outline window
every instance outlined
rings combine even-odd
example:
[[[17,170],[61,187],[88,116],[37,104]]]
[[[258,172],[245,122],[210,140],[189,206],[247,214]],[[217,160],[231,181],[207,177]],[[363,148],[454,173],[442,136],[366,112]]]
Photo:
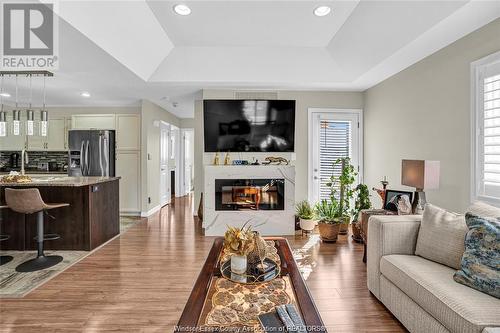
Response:
[[[479,60],[471,64],[472,94],[472,166],[472,180],[471,184],[472,194],[472,200],[482,200],[500,206],[500,52]]]

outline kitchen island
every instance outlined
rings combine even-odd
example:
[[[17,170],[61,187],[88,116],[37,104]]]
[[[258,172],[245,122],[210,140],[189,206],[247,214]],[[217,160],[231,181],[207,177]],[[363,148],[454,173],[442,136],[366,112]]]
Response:
[[[83,177],[49,176],[47,177],[33,177],[33,181],[29,183],[0,183],[0,203],[5,203],[5,188],[38,188],[44,201],[48,203],[69,203],[70,206],[52,210],[44,216],[44,228],[46,234],[57,234],[62,238],[52,241],[46,241],[44,247],[49,250],[92,250],[119,234],[119,177]],[[0,243],[1,250],[36,250],[36,243],[34,239],[37,231],[36,214],[25,215],[14,212],[9,209],[1,209],[0,226],[1,234],[11,236],[8,240]]]

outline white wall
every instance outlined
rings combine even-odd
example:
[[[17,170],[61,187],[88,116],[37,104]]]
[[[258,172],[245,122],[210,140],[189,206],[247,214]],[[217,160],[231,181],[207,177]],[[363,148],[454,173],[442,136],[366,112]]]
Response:
[[[308,175],[308,108],[316,107],[321,108],[340,108],[363,109],[363,93],[359,92],[331,92],[309,91],[278,91],[278,98],[286,100],[296,100],[295,157],[294,163],[296,168],[295,201],[307,199],[308,185],[307,179]],[[203,177],[203,163],[209,163],[214,154],[207,154],[208,156],[204,158],[203,149],[204,149],[203,138],[203,104],[200,100],[195,103],[195,117],[194,121],[195,135],[195,154],[194,158],[195,174],[195,205],[197,207],[204,182]],[[233,99],[235,95],[235,90],[203,90],[203,98],[208,99]],[[237,158],[241,157],[250,160],[255,154],[232,154],[232,158]],[[276,154],[263,154],[267,156]]]
[[[365,92],[365,139],[364,146],[365,180],[369,186],[380,186],[379,182],[386,174],[390,183],[389,188],[402,189],[400,178],[402,158],[441,160],[441,185],[439,190],[427,192],[428,201],[455,211],[463,212],[469,204],[470,185],[470,63],[485,56],[500,50],[500,18],[452,44],[388,79]],[[379,205],[376,194],[371,197]]]

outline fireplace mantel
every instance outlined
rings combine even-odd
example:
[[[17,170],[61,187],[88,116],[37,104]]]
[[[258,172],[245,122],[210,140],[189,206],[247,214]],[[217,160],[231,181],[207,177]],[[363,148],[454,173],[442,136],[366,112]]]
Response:
[[[258,231],[263,235],[293,235],[295,231],[294,223],[295,185],[295,167],[290,165],[280,165],[254,166],[250,165],[244,166],[214,166],[206,165],[204,172],[204,215],[203,226],[205,229],[205,235],[210,236],[223,236],[228,226],[241,226],[248,221]],[[285,179],[284,202],[284,210],[252,210],[226,211],[216,210],[215,199],[215,179]]]

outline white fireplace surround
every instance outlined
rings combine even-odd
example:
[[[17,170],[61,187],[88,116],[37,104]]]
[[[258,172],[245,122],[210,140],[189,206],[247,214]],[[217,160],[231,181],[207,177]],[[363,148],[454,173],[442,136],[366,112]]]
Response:
[[[204,207],[203,224],[206,236],[223,236],[228,226],[235,226],[240,227],[247,222],[255,227],[255,230],[266,236],[293,235],[295,231],[295,197],[295,167],[290,165],[231,166],[212,166],[206,165],[204,172]],[[284,210],[230,211],[215,211],[215,179],[285,179]]]

